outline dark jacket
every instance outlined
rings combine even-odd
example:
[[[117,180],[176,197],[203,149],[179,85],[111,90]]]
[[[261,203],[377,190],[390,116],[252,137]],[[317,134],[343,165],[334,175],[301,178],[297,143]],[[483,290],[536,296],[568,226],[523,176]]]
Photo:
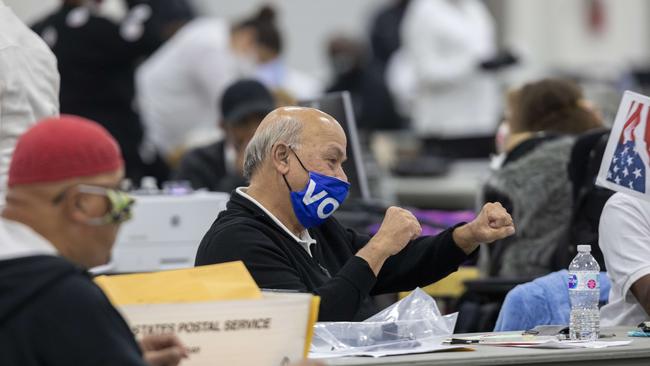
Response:
[[[211,191],[228,192],[240,186],[246,185],[243,177],[238,177],[228,173],[226,168],[225,153],[225,145],[223,141],[219,141],[212,144],[196,148],[191,150],[184,155],[174,175],[174,180],[188,180],[194,189],[206,188]]]
[[[100,289],[92,281],[87,272],[77,267],[61,257],[41,255],[0,261],[0,365],[33,366],[39,365],[111,366],[116,365],[145,366],[141,352],[128,326]]]
[[[293,239],[256,205],[234,191],[226,209],[221,213],[201,242],[196,259],[196,265],[202,265],[239,260],[244,262],[259,286],[263,288],[296,290],[302,292],[311,292],[321,297],[319,320],[338,321],[363,320],[378,311],[370,300],[369,295],[411,290],[418,286],[424,286],[443,278],[457,269],[468,257],[453,241],[451,228],[434,237],[423,237],[413,241],[397,255],[389,257],[377,278],[366,261],[354,255],[369,241],[369,237],[344,228],[332,216],[319,227],[309,229],[310,236],[317,241],[312,251],[313,258]]]
[[[50,47],[57,58],[60,77],[60,110],[62,114],[72,114],[82,116],[96,121],[106,128],[118,142],[125,160],[127,177],[137,182],[146,172],[140,153],[140,146],[145,132],[139,118],[133,107],[135,93],[134,78],[134,71],[138,63],[156,50],[162,41],[149,24],[135,24],[131,27],[142,27],[142,35],[133,39],[127,39],[129,16],[120,25],[97,15],[89,8],[83,6],[77,7],[64,4],[56,11],[32,26],[33,30],[41,36]]]

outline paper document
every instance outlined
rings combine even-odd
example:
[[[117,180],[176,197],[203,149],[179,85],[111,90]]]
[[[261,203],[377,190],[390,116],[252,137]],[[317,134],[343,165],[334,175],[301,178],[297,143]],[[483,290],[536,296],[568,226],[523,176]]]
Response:
[[[520,332],[498,332],[471,336],[462,336],[449,339],[444,343],[449,344],[475,344],[499,346],[533,348],[553,348],[557,349],[568,348],[602,348],[629,345],[632,341],[582,341],[562,340],[555,336],[539,336],[527,334],[523,334]]]
[[[305,356],[305,348],[309,343],[309,329],[313,328],[313,323],[310,323],[313,310],[313,295],[296,293],[253,300],[218,301],[174,304],[127,305],[120,308],[121,313],[125,316],[133,332],[139,337],[150,333],[167,332],[175,333],[188,348],[190,355],[189,359],[181,363],[186,366],[205,366],[222,365],[237,366],[260,365],[283,365],[283,360],[296,361]]]
[[[99,276],[94,280],[108,296],[112,303],[117,306],[135,304],[183,303],[188,302],[224,300],[253,299],[259,299],[263,296],[257,285],[243,263],[239,261],[178,270],[110,276]]]
[[[552,340],[534,344],[526,344],[512,345],[513,347],[536,348],[562,349],[575,348],[582,348],[597,349],[602,348],[622,346],[628,345],[633,341],[574,341],[566,340],[562,341],[558,340]]]
[[[539,344],[559,339],[555,336],[539,336],[527,334],[523,334],[520,332],[497,332],[495,333],[481,334],[465,336],[453,337],[444,342],[448,344],[479,344],[502,345],[512,345],[523,344],[527,345],[534,344]]]
[[[310,345],[314,324],[318,316],[319,298],[309,293],[262,293],[242,262],[228,263],[178,270],[150,273],[98,277],[96,281],[127,321],[133,333],[139,338],[148,334],[167,333],[176,334],[188,349],[189,359],[183,361],[184,366],[203,366],[222,365],[237,366],[260,365],[283,365],[304,358]]]
[[[472,351],[473,349],[465,346],[455,345],[442,345],[439,341],[430,343],[417,341],[414,341],[413,344],[406,344],[406,342],[402,342],[403,348],[385,348],[377,347],[374,349],[369,347],[365,349],[354,349],[334,352],[313,352],[309,353],[309,359],[333,358],[359,356],[374,357],[380,357],[434,352],[456,350],[461,350]]]

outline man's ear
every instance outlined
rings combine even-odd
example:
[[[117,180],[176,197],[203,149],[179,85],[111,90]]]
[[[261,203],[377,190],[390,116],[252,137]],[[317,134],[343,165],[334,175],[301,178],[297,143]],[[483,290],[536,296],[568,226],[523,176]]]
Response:
[[[271,158],[273,165],[277,172],[283,175],[287,174],[289,170],[289,166],[288,159],[290,154],[290,150],[288,145],[284,143],[277,143],[272,146],[271,152]]]
[[[75,222],[87,222],[90,218],[84,206],[83,196],[76,191],[72,191],[65,195],[63,203],[64,211],[67,216]]]

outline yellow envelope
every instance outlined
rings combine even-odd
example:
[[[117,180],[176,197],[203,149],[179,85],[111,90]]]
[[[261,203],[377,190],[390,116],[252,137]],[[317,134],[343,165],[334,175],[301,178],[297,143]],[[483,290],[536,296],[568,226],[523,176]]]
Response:
[[[95,281],[107,295],[113,304],[117,306],[139,304],[180,303],[222,300],[261,299],[262,295],[257,285],[243,263],[239,261],[178,270],[134,274],[107,276],[98,276]]]
[[[315,295],[312,299],[311,304],[310,311],[307,324],[307,330],[304,352],[304,356],[306,359],[309,353],[314,332],[314,326],[317,321],[319,312],[320,302],[320,297]]]

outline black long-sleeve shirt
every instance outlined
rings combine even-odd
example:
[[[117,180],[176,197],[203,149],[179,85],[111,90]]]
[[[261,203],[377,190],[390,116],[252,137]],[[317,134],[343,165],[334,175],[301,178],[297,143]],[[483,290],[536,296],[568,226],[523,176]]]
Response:
[[[252,202],[234,191],[226,209],[222,212],[204,237],[198,250],[195,265],[204,265],[242,259],[260,288],[297,290],[303,292],[311,292],[321,297],[319,321],[339,321],[362,320],[372,315],[378,311],[368,296],[378,294],[409,290],[432,283],[455,271],[468,256],[454,243],[451,228],[434,237],[422,237],[411,242],[399,254],[388,258],[377,278],[366,261],[355,255],[371,238],[343,227],[332,216],[318,227],[309,229],[310,236],[317,241],[311,257],[299,243],[274,222],[272,218]]]

